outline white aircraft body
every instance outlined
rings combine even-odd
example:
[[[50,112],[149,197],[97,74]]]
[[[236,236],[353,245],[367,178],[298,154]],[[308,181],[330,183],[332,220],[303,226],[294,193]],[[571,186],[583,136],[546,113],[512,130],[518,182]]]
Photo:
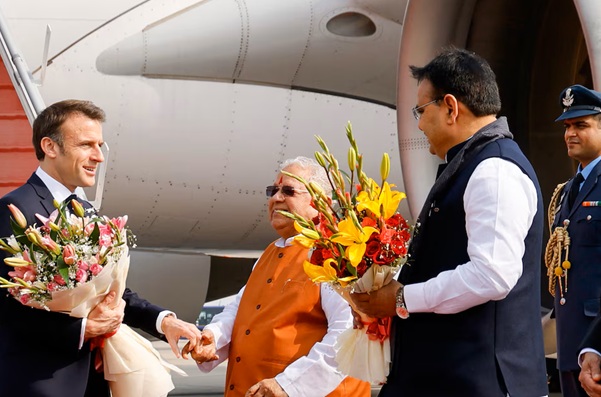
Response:
[[[346,158],[345,124],[350,120],[367,163],[367,174],[378,177],[381,154],[388,151],[392,161],[392,181],[409,195],[401,210],[409,219],[415,217],[434,179],[438,159],[428,154],[428,144],[409,111],[415,104],[416,82],[409,76],[408,65],[423,65],[448,43],[474,50],[489,60],[498,77],[504,104],[502,114],[507,115],[517,140],[536,167],[547,199],[555,185],[570,176],[573,166],[565,154],[560,127],[552,122],[560,110],[556,98],[563,87],[576,82],[591,86],[601,77],[601,28],[596,22],[601,15],[601,2],[594,0],[284,0],[110,0],[100,1],[56,0],[45,2],[30,0],[0,0],[0,5],[16,47],[40,83],[39,90],[45,104],[68,98],[90,99],[108,112],[103,134],[110,147],[102,198],[102,212],[111,215],[128,214],[140,247],[134,254],[129,284],[151,300],[175,309],[184,318],[193,320],[205,300],[231,294],[243,284],[252,260],[244,266],[221,257],[254,258],[276,236],[267,222],[265,187],[272,183],[279,161],[300,155],[311,156],[318,147],[312,135],[321,135],[343,164]],[[52,28],[47,69],[42,67],[47,24]]]
[[[249,266],[238,270],[208,255],[254,257],[277,237],[269,225],[264,187],[271,185],[281,160],[302,155],[311,157],[319,147],[312,135],[321,135],[342,163],[346,165],[346,123],[350,120],[366,163],[368,176],[378,177],[382,152],[391,154],[391,180],[403,189],[396,125],[396,66],[405,6],[396,1],[360,2],[337,1],[249,1],[215,0],[140,1],[122,0],[88,2],[65,0],[42,3],[36,1],[2,0],[0,4],[14,39],[35,78],[40,78],[47,23],[51,26],[50,62],[39,90],[46,104],[68,98],[90,99],[108,113],[103,135],[110,148],[101,211],[110,215],[129,214],[129,224],[138,237],[139,250],[134,251],[129,284],[150,300],[173,308],[184,318],[195,319],[206,297],[211,272],[223,277],[215,282],[228,288],[229,295],[244,284]]]

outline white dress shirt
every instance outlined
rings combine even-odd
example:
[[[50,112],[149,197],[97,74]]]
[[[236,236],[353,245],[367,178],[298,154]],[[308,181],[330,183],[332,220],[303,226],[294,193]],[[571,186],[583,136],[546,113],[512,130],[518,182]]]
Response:
[[[345,377],[336,368],[334,345],[338,336],[345,330],[352,327],[352,317],[348,303],[344,300],[326,283],[322,283],[320,287],[322,308],[326,316],[328,324],[328,329],[322,340],[314,345],[307,355],[299,358],[288,366],[282,373],[278,374],[275,378],[278,383],[290,397],[304,396],[308,397],[325,396],[335,389]],[[232,332],[240,301],[246,287],[243,287],[239,292],[233,302],[224,307],[223,312],[215,316],[211,322],[204,328],[210,330],[214,334],[218,360],[197,365],[202,372],[208,372],[227,359]],[[293,238],[285,240],[281,238],[274,243],[279,247],[290,246]]]
[[[470,260],[454,269],[442,272],[437,276],[425,282],[405,286],[404,293],[405,303],[409,313],[428,312],[443,314],[457,313],[492,300],[500,300],[506,297],[516,284],[523,271],[522,257],[525,251],[525,240],[537,210],[537,192],[532,181],[518,166],[511,162],[500,158],[490,158],[481,162],[475,169],[468,182],[463,198],[466,221],[465,225],[468,238],[468,245],[467,249]]]

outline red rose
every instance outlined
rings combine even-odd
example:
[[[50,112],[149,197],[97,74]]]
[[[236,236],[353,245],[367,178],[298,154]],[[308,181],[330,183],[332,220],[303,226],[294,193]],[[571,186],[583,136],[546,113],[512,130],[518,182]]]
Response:
[[[402,217],[401,216],[399,213],[397,213],[393,215],[393,216],[386,220],[386,225],[390,227],[391,228],[395,228],[399,226],[401,222]]]
[[[395,255],[400,256],[404,256],[407,254],[407,250],[406,243],[404,240],[393,240],[391,243],[391,249],[394,253]]]
[[[364,275],[368,268],[365,258],[358,264],[357,269],[357,277],[360,278]]]
[[[375,240],[372,240],[367,243],[365,255],[370,258],[373,262],[377,264],[381,264],[386,263],[382,261],[381,254],[382,247],[381,243]]]
[[[323,253],[324,249],[315,249],[312,253],[310,260],[311,263],[315,265],[323,265],[324,260]]]
[[[400,240],[407,241],[409,241],[410,237],[411,237],[410,234],[409,230],[401,230],[398,235]]]

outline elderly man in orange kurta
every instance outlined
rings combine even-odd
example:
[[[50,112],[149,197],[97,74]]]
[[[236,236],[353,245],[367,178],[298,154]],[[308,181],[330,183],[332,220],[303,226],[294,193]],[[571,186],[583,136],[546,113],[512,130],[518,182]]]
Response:
[[[336,370],[334,343],[339,334],[353,323],[349,305],[327,286],[314,284],[304,272],[302,264],[308,257],[308,249],[291,243],[296,233],[292,220],[278,213],[277,209],[288,211],[310,219],[318,214],[311,204],[311,197],[298,180],[280,173],[272,186],[267,187],[269,218],[272,226],[281,237],[269,245],[257,262],[246,285],[238,294],[234,301],[203,330],[203,346],[198,346],[191,352],[201,371],[208,372],[225,359],[229,359],[225,387],[225,396],[305,396],[309,397],[330,396],[370,396],[370,384],[346,376]],[[331,191],[325,172],[314,160],[302,157],[283,162],[281,169],[319,184],[327,191]]]

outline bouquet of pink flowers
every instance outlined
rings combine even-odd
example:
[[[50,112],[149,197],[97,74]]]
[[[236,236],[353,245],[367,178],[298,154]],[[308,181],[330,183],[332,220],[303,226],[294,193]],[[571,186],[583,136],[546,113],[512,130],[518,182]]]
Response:
[[[315,152],[315,158],[328,174],[333,192],[331,197],[326,195],[321,187],[292,174],[286,174],[302,182],[312,197],[312,204],[318,212],[316,219],[305,219],[297,215],[286,212],[281,213],[295,220],[295,228],[299,233],[294,242],[311,249],[310,259],[304,262],[304,270],[314,282],[328,282],[353,306],[349,293],[374,291],[389,283],[407,259],[407,251],[412,229],[397,209],[405,194],[394,190],[387,180],[390,168],[389,154],[384,153],[381,164],[381,184],[377,183],[363,172],[363,158],[359,152],[349,123],[347,127],[347,137],[351,146],[348,152],[349,173],[342,172],[337,161],[321,138],[316,138],[324,152]],[[384,382],[388,373],[388,366],[390,362],[389,319],[373,319],[361,314],[366,329],[361,330],[351,329],[341,334],[336,345],[338,368],[345,374],[371,382]]]
[[[117,263],[122,256],[127,255],[127,243],[133,244],[135,238],[129,229],[125,228],[127,216],[110,219],[98,216],[84,217],[85,211],[79,202],[72,200],[73,214],[66,210],[67,203],[57,206],[57,210],[48,218],[35,214],[42,224],[38,227],[27,225],[25,218],[18,208],[10,203],[9,208],[12,214],[11,222],[14,235],[0,240],[0,249],[8,252],[13,256],[5,259],[5,263],[14,268],[9,274],[11,281],[0,277],[1,288],[8,288],[9,292],[23,304],[39,308],[55,311],[57,302],[53,297],[57,292],[71,290],[92,280],[100,274],[106,264]]]
[[[110,218],[96,215],[93,211],[87,216],[82,205],[77,200],[71,200],[72,212],[68,210],[68,203],[59,204],[55,202],[56,209],[48,218],[36,214],[42,226],[28,226],[25,217],[15,205],[8,205],[12,215],[11,223],[14,234],[0,240],[0,249],[12,254],[3,261],[15,269],[9,272],[10,280],[0,277],[0,287],[5,288],[22,304],[40,309],[69,314],[74,317],[85,318],[96,305],[111,291],[115,291],[118,297],[123,295],[129,266],[129,245],[134,245],[135,238],[126,225],[127,217]],[[148,341],[122,323],[115,335],[107,335],[96,343],[100,350],[105,378],[109,383],[113,397],[128,397],[165,396],[173,387],[169,369],[185,375],[180,369],[163,361],[159,354]]]

